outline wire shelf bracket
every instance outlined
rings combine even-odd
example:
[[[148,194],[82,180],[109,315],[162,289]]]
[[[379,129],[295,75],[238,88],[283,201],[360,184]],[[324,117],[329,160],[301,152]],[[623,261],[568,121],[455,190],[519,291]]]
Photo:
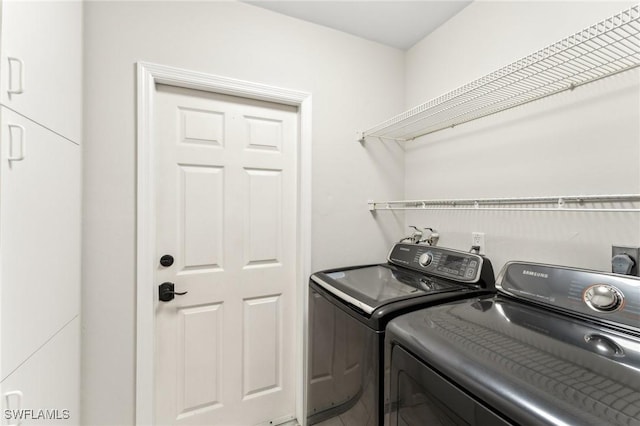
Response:
[[[640,66],[640,5],[636,5],[470,83],[389,119],[359,134],[359,141],[363,142],[370,137],[400,141],[410,141],[422,136],[500,112],[596,81]]]

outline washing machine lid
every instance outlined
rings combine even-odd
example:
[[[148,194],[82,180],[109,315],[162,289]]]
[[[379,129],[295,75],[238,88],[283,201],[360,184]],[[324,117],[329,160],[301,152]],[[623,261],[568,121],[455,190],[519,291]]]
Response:
[[[374,311],[382,306],[392,302],[431,294],[435,294],[460,289],[466,290],[465,286],[439,279],[391,265],[383,264],[314,273],[310,279],[343,301],[352,305],[371,315]]]
[[[387,327],[387,339],[407,349],[426,364],[499,413],[519,424],[595,425],[608,424],[638,424],[640,420],[640,337],[633,335],[502,296],[494,296],[441,305],[403,315],[391,321]]]

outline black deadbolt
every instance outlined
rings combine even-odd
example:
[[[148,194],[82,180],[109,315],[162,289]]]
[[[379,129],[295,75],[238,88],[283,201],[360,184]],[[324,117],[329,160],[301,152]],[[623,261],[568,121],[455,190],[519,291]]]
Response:
[[[167,255],[163,255],[160,260],[160,264],[165,267],[169,267],[170,266],[174,263],[174,259],[173,256],[166,254]]]
[[[184,295],[188,292],[175,292],[174,290],[175,288],[174,283],[166,282],[159,285],[159,300],[165,302],[170,301],[174,299],[175,295]]]

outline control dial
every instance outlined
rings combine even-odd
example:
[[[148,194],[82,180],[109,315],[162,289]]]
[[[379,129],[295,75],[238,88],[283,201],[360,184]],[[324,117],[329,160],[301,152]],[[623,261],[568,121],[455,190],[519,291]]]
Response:
[[[433,261],[433,256],[431,252],[427,252],[425,253],[424,253],[419,257],[418,262],[421,266],[425,267],[432,263],[432,259]]]
[[[588,306],[592,309],[599,312],[612,312],[618,310],[622,305],[623,301],[623,297],[619,290],[612,286],[603,284],[595,284],[586,289],[583,296],[583,299]]]

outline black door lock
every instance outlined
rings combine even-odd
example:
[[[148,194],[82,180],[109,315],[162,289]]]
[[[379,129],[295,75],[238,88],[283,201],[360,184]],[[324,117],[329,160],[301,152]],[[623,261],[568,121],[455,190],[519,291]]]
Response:
[[[174,290],[175,288],[174,283],[166,282],[159,285],[159,300],[165,302],[170,301],[174,299],[175,295],[184,295],[188,293],[187,291],[183,292],[175,292]]]
[[[168,254],[164,254],[160,259],[160,264],[165,267],[173,266],[172,265],[174,262],[174,257]]]

